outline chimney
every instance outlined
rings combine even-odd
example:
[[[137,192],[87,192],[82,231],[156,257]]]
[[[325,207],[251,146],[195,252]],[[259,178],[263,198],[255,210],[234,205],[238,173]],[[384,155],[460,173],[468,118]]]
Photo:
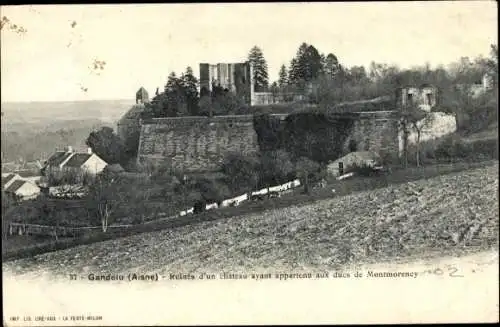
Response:
[[[73,150],[72,146],[67,146],[66,149],[67,154],[68,153],[72,153],[73,151]]]
[[[92,148],[88,147],[87,149],[87,153],[90,154],[94,153],[92,152]]]

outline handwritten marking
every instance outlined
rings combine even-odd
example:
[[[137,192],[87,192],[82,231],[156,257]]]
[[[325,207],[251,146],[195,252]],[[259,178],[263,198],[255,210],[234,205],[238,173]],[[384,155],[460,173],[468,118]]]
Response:
[[[445,272],[447,272],[450,277],[464,277],[464,275],[458,273],[459,269],[454,266],[447,265],[446,270],[447,271],[442,271],[444,270],[440,268],[439,267],[433,270],[432,269],[428,269],[423,271],[422,274],[433,274],[438,276],[442,276]],[[473,269],[472,272],[475,272]]]
[[[462,275],[456,274],[456,273],[458,270],[459,269],[455,267],[451,267],[448,269],[452,271],[448,274],[452,277],[465,277]],[[473,271],[474,273],[474,270]]]

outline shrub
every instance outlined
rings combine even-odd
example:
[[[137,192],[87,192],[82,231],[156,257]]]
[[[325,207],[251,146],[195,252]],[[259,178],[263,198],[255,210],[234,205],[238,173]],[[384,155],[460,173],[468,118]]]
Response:
[[[422,142],[421,147],[421,162],[424,163],[447,162],[461,160],[473,160],[494,159],[498,159],[498,141],[495,139],[481,139],[473,141],[467,141],[457,134],[453,134],[442,138]],[[415,157],[415,147],[411,146],[408,151],[409,161],[410,163],[414,163]]]
[[[249,190],[255,188],[258,183],[260,173],[259,171],[260,161],[258,157],[254,155],[245,155],[241,153],[232,152],[226,155],[221,166],[222,172],[227,176],[227,180],[230,189],[234,192],[238,192],[244,189]]]
[[[199,192],[202,198],[205,203],[215,202],[218,203],[231,196],[231,193],[227,185],[221,182],[222,181],[217,181],[213,179],[205,178],[200,178],[195,180],[193,185],[193,189]]]
[[[456,135],[450,135],[442,140],[436,147],[435,152],[435,157],[438,159],[442,159],[465,158],[470,157],[472,153],[472,147],[466,143],[461,140],[460,136]]]
[[[295,168],[289,154],[284,150],[280,150],[276,151],[270,151],[262,152],[260,156],[260,186],[266,186],[280,184],[288,181],[295,178]]]

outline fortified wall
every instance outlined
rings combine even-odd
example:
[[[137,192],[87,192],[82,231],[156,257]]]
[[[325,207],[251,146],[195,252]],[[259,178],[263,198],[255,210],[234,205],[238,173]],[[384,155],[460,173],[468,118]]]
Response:
[[[283,136],[287,151],[297,156],[306,156],[320,162],[328,162],[333,161],[344,155],[353,151],[373,151],[378,153],[382,156],[397,155],[398,151],[398,119],[395,111],[379,111],[377,112],[343,113],[331,114],[319,113],[290,115],[286,120],[285,131]]]
[[[181,169],[187,172],[193,172],[216,171],[220,169],[220,165],[226,153],[231,152],[239,152],[245,154],[256,153],[259,149],[257,135],[253,126],[253,115],[239,115],[237,116],[192,117],[156,118],[142,121],[142,123],[138,154],[138,162],[142,163],[147,162],[157,163],[161,161],[167,161],[174,169]]]
[[[431,87],[417,89],[404,88],[397,92],[396,101],[381,98],[353,102],[333,107],[322,112],[312,112],[307,109],[303,112],[286,115],[270,115],[278,117],[282,144],[288,152],[297,156],[306,156],[322,162],[330,162],[352,151],[374,151],[383,156],[402,156],[402,133],[399,119],[398,108],[402,105],[414,101],[428,112],[436,105],[435,92]],[[219,170],[223,159],[228,152],[236,152],[247,154],[260,152],[259,140],[260,132],[258,137],[253,115],[235,115],[231,116],[155,118],[121,126],[125,134],[125,126],[140,129],[137,159],[139,163],[149,162],[156,163],[162,162],[187,172],[206,172]],[[432,120],[422,131],[422,141],[443,136],[456,130],[455,116],[432,112]],[[415,142],[413,132],[408,139],[411,144]],[[128,115],[135,117],[134,112]]]
[[[343,144],[343,155],[351,152],[353,145],[356,151],[371,151],[376,152],[383,156],[394,154],[398,153],[398,145],[399,122],[395,111],[382,111],[380,112],[361,113],[353,115],[354,125],[351,132]]]

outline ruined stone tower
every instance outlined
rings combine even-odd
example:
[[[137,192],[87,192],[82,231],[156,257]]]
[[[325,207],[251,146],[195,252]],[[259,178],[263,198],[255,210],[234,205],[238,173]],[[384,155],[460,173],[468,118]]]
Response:
[[[149,102],[149,97],[148,93],[143,86],[136,92],[136,104],[144,104]]]

